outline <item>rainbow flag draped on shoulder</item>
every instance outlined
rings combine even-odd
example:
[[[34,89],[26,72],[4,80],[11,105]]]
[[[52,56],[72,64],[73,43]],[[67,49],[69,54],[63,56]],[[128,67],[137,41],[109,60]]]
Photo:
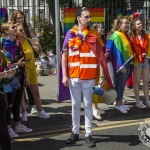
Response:
[[[115,31],[110,38],[106,45],[106,52],[109,52],[109,57],[112,62],[113,65],[116,72],[119,72],[125,65],[127,63],[132,59],[134,55],[133,52],[134,45],[132,43],[129,36],[126,34],[122,32],[116,31]]]
[[[108,81],[108,89],[114,88],[114,87],[111,80],[107,66],[106,60],[105,57],[103,50],[103,43],[98,34],[96,30],[92,28],[91,29],[89,28],[87,32],[85,37],[84,38],[85,41],[91,50],[92,50],[96,57],[98,61],[98,65],[99,63],[102,67],[105,75]],[[78,40],[75,40],[82,37],[80,34],[74,34],[78,32],[73,32],[75,28],[76,30],[77,28],[75,25],[73,28],[68,31],[65,37],[65,38],[62,49],[63,52],[67,45],[71,47],[73,52],[74,48],[78,48],[79,47],[74,46],[80,44]],[[70,95],[69,88],[64,86],[62,83],[62,73],[61,64],[60,67],[60,74],[59,91],[59,101],[70,100]],[[72,47],[72,42],[74,43]],[[67,68],[66,70],[68,70]]]

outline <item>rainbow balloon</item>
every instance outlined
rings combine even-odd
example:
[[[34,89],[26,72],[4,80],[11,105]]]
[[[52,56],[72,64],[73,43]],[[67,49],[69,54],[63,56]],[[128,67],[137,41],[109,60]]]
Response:
[[[65,8],[64,11],[64,34],[66,34],[75,24],[74,25],[76,10],[77,12],[77,8]],[[88,10],[90,11],[91,15],[91,24],[96,23],[98,22],[103,24],[104,27],[105,19],[105,9],[103,8],[89,8]]]

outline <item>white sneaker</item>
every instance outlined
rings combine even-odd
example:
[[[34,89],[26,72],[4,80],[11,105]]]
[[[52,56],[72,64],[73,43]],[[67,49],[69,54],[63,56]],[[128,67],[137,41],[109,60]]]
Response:
[[[118,106],[114,105],[114,108],[118,110],[122,113],[126,114],[127,112],[127,110],[121,105],[122,106]]]
[[[48,119],[50,117],[43,109],[42,111],[38,112],[40,111],[37,111],[37,117],[45,119]]]
[[[26,111],[24,112],[22,112],[21,122],[22,121],[28,121],[28,115]]]
[[[131,109],[125,105],[122,105],[125,110],[129,111]]]
[[[141,108],[146,108],[148,106],[144,105],[141,101],[137,102],[136,103],[136,107]]]
[[[105,114],[105,111],[100,109],[99,107],[98,109],[100,114]]]
[[[101,120],[103,118],[101,118],[99,110],[95,109],[93,109],[93,115],[97,120]]]
[[[12,128],[8,128],[8,133],[9,131],[10,138],[15,138],[20,136],[16,133],[14,131]]]
[[[21,124],[20,125],[16,125],[15,128],[15,132],[25,132],[26,133],[34,131],[33,130],[29,128],[28,129],[25,125]]]
[[[36,106],[34,104],[31,110],[31,114],[36,114],[37,112]]]

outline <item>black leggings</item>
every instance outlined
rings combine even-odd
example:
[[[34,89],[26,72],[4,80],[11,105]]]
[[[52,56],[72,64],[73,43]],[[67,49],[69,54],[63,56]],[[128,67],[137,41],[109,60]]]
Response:
[[[0,145],[2,150],[11,150],[11,140],[8,132],[7,125],[7,110],[6,103],[3,98],[3,96],[0,92]]]
[[[7,119],[7,125],[10,125],[11,123],[11,111],[12,113],[14,118],[14,122],[16,122],[20,121],[20,105],[22,101],[22,98],[24,89],[23,87],[19,87],[21,88],[14,93],[12,93],[8,94],[8,104]]]
[[[28,97],[29,103],[30,106],[35,105],[34,98],[32,94],[30,89],[28,88],[26,88],[27,93]]]

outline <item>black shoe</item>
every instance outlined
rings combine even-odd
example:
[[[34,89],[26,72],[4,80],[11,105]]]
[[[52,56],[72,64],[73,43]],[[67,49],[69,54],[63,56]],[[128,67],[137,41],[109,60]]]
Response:
[[[91,135],[89,135],[89,136],[85,138],[86,143],[88,147],[95,147],[96,145],[96,144],[93,140]]]
[[[79,140],[79,135],[74,133],[72,133],[70,137],[69,138],[68,140],[67,138],[66,144],[72,144]]]

